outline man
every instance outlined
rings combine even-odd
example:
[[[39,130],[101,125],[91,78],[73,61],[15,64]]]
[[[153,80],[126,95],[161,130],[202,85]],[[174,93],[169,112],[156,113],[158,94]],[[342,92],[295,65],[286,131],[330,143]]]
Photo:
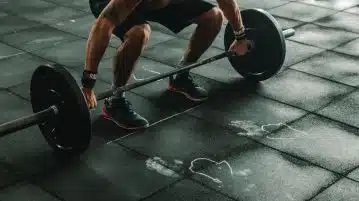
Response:
[[[116,88],[125,85],[130,77],[137,61],[144,49],[150,37],[151,30],[148,21],[152,21],[160,23],[175,33],[179,32],[186,27],[194,23],[198,24],[191,38],[187,49],[179,65],[187,65],[198,60],[201,55],[209,48],[220,31],[223,20],[223,14],[232,25],[236,37],[231,47],[231,51],[240,55],[245,54],[248,48],[247,41],[245,38],[244,29],[239,9],[235,0],[217,0],[218,7],[203,0],[90,0],[90,6],[93,13],[97,19],[90,32],[86,50],[86,61],[82,79],[83,91],[88,103],[90,109],[97,106],[96,98],[93,88],[95,84],[99,63],[108,45],[111,35],[113,34],[120,38],[123,42],[117,49],[117,54],[114,60],[114,70],[113,87]],[[104,117],[112,121],[121,127],[127,129],[136,129],[148,127],[148,121],[133,110],[130,103],[126,99],[124,93],[117,93],[106,100],[102,112]],[[186,72],[170,77],[168,90],[175,92],[180,93],[192,101],[203,101],[207,98],[207,94],[206,90],[196,84],[189,72]]]

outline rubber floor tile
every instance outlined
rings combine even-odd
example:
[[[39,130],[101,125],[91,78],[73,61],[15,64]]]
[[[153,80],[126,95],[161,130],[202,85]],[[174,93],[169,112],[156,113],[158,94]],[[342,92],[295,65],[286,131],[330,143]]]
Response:
[[[74,41],[73,41],[63,44],[58,45],[54,47],[44,49],[35,51],[32,53],[41,57],[60,64],[65,65],[72,68],[83,68],[83,65],[85,61],[85,54],[86,40],[82,39]],[[108,47],[104,55],[104,58],[108,58],[114,56],[115,54],[115,50],[116,49]]]
[[[330,104],[326,107],[317,112],[318,113],[331,118],[338,121],[354,126],[359,127],[358,115],[359,114],[355,112],[357,108],[359,108],[358,102],[359,98],[359,93],[356,89],[356,91],[350,94],[344,98],[338,101],[336,101]]]
[[[303,44],[288,40],[286,40],[286,54],[282,70],[283,70],[287,67],[300,62],[309,58],[312,57],[312,56],[324,51],[324,49],[319,48]]]
[[[358,57],[359,55],[359,39],[354,39],[356,40],[353,40],[334,49],[335,51],[340,52],[346,54],[347,54]]]
[[[59,22],[50,24],[48,25],[50,26],[63,31],[79,36],[86,38],[88,38],[91,27],[94,23],[95,22],[95,18],[92,14],[88,14],[88,15],[83,16],[70,19],[63,20]]]
[[[359,37],[359,35],[357,34],[348,32],[341,30],[330,28],[323,27],[316,25],[311,24],[307,24],[296,28],[296,34],[289,39],[291,40],[326,49],[331,49],[336,47],[342,44],[350,41]]]
[[[10,201],[27,200],[48,201],[59,201],[59,200],[43,190],[37,186],[26,183],[22,183],[15,186],[12,186],[4,190],[0,191],[0,200],[5,201]]]
[[[316,20],[333,14],[337,12],[337,11],[332,10],[315,6],[310,5],[297,2],[292,2],[269,10],[269,12],[273,15],[281,17],[285,17],[291,19],[297,20],[305,22],[311,22]]]
[[[156,171],[146,168],[146,157],[115,144],[111,143],[92,151],[87,156],[82,158],[78,163],[74,163],[57,171],[45,174],[37,179],[36,183],[48,191],[53,193],[68,201],[77,200],[85,200],[92,201],[97,200],[101,201],[120,200],[137,201],[137,200],[148,196],[181,178],[181,177],[172,178],[163,175],[159,175]]]
[[[196,108],[188,113],[205,120],[216,124],[225,126],[236,132],[234,135],[239,136],[243,135],[249,137],[255,136],[255,132],[262,125],[284,123],[293,121],[301,117],[306,114],[306,112],[272,100],[253,94],[247,94],[244,92],[228,92],[220,95]]]
[[[8,58],[12,56],[15,56],[21,54],[25,53],[21,50],[16,48],[3,43],[0,43],[0,60],[6,58]]]
[[[359,33],[359,27],[358,29],[359,23],[359,17],[358,15],[342,12],[317,20],[315,23],[316,24],[336,29],[352,32]]]
[[[0,163],[0,179],[1,177],[0,184],[0,189],[2,189],[8,186],[9,185],[11,185],[18,181],[21,177],[17,171],[15,171],[12,169],[7,165]]]
[[[263,82],[262,87],[258,90],[259,94],[263,95],[282,102],[307,110],[313,111],[325,106],[334,100],[341,97],[354,90],[354,88],[344,85],[336,83],[320,78],[309,75],[301,72],[295,71],[288,69],[277,76]]]
[[[328,51],[317,55],[311,58],[290,67],[294,69],[305,72],[322,77],[335,81],[352,86],[359,86],[359,71],[357,66],[359,61],[357,58],[333,52]]]
[[[31,76],[34,70],[40,65],[49,62],[45,60],[35,56],[28,54],[20,54],[18,55],[2,59],[0,59],[0,64],[2,71],[1,75],[0,76],[0,87],[3,88],[7,88],[27,81],[31,79]]]
[[[71,19],[86,15],[88,13],[81,11],[77,10],[66,7],[63,7],[56,5],[57,6],[46,8],[47,9],[35,10],[32,9],[23,11],[22,12],[18,14],[28,19],[32,20],[46,24],[50,24],[55,23],[62,21],[66,19]]]
[[[337,201],[341,200],[350,201],[354,201],[358,200],[359,194],[359,183],[350,180],[345,178],[343,178],[318,195],[312,199],[310,200],[315,201],[320,201],[337,200]]]
[[[60,44],[79,39],[80,38],[66,33],[47,26],[42,26],[28,29],[16,33],[0,36],[0,40],[1,40],[13,46],[26,51],[29,52],[36,50],[54,46]]]
[[[135,150],[148,156],[148,168],[153,169],[158,172],[158,174],[166,175],[170,177],[176,177],[177,172],[185,175],[194,173],[191,165],[202,158],[208,158],[212,160],[222,160],[222,157],[226,155],[228,151],[234,148],[244,149],[253,142],[244,138],[235,135],[231,132],[223,127],[212,124],[209,122],[205,122],[199,119],[185,115],[181,115],[160,123],[155,126],[117,141],[115,142]],[[202,168],[207,166],[209,164],[202,164],[199,166],[194,167],[196,168]],[[169,174],[168,169],[176,171],[176,174]],[[160,167],[157,167],[158,163]]]
[[[184,39],[174,39],[156,45],[144,51],[143,56],[158,61],[162,62],[169,65],[176,66],[177,66],[181,58],[182,58],[184,54],[189,41]],[[215,55],[217,53],[215,48],[209,48],[203,55],[200,59],[205,59]],[[166,54],[162,53],[166,52]]]
[[[359,130],[325,118],[313,115],[309,115],[291,124],[275,124],[258,127],[256,137],[260,138],[261,142],[284,152],[311,162],[320,166],[339,173],[345,174],[359,165],[358,149],[359,143]],[[270,133],[272,129],[280,129],[278,132]]]
[[[253,144],[245,149],[241,148],[228,153],[229,157],[212,163],[212,165],[204,170],[197,171],[193,178],[199,181],[203,184],[237,199],[238,200],[255,201],[259,200],[266,201],[291,200],[305,200],[313,196],[324,187],[336,180],[337,176],[330,172],[289,156],[280,152],[266,148],[258,144]],[[197,163],[205,162],[204,160]]]
[[[189,180],[184,180],[180,182],[179,182],[167,189],[155,194],[149,198],[148,198],[143,201],[154,201],[163,200],[184,201],[197,201],[201,200],[212,201],[231,201],[232,199],[224,196],[200,185]]]
[[[344,1],[338,0],[326,1],[322,1],[304,0],[299,0],[299,1],[313,5],[339,10],[341,10],[357,5],[359,2],[358,0],[348,0]]]
[[[69,7],[76,9],[82,10],[87,12],[91,12],[90,11],[89,1],[87,0],[48,0],[46,1],[52,2],[56,4],[57,4]]]
[[[240,0],[242,1],[238,1],[238,6],[245,8],[256,8],[265,9],[265,10],[280,6],[286,4],[290,2],[289,0],[278,0],[270,1],[260,0],[256,1],[246,0]]]
[[[359,5],[356,5],[356,6],[346,9],[345,12],[356,14],[359,14]]]
[[[356,181],[359,182],[359,168],[357,168],[352,171],[352,172],[347,175],[347,177]]]
[[[39,23],[34,21],[28,20],[24,18],[18,17],[19,16],[7,15],[9,16],[1,17],[0,20],[1,27],[0,31],[0,35],[11,33],[15,33],[22,30],[29,28],[36,27],[36,26],[40,26],[43,25]]]
[[[55,4],[41,0],[24,1],[20,0],[12,0],[10,4],[10,1],[6,1],[2,2],[2,9],[4,9],[6,11],[10,11],[14,13],[20,13],[28,11],[42,11],[48,8],[56,7],[56,4]]]

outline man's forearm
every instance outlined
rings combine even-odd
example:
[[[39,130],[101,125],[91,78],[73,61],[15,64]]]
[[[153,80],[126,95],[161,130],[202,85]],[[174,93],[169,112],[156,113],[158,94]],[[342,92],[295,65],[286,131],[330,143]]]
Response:
[[[226,17],[233,27],[234,30],[236,31],[240,31],[243,27],[243,25],[239,7],[238,6],[236,0],[217,0],[218,4],[220,8],[223,12],[225,17]]]

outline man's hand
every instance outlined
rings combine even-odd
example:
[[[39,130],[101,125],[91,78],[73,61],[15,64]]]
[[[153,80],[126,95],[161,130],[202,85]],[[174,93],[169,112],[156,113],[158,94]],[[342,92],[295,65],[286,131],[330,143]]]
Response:
[[[97,101],[96,96],[93,90],[92,89],[84,88],[82,90],[86,99],[88,106],[89,109],[92,109],[96,107],[97,105]]]
[[[229,49],[229,51],[234,52],[236,55],[241,56],[247,53],[249,46],[249,41],[245,39],[241,40],[234,40]]]

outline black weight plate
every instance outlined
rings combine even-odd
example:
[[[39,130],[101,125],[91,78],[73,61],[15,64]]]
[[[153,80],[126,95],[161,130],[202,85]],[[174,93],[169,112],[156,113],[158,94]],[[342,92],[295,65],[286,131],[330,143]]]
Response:
[[[64,68],[60,66],[40,65],[34,72],[32,76],[30,89],[32,106],[33,110],[35,113],[54,105],[58,108],[58,114],[56,117],[38,125],[42,133],[49,144],[55,151],[64,154],[79,154],[84,152],[89,146],[91,138],[91,121],[89,112],[85,98],[80,88],[70,73]]]
[[[285,40],[281,29],[278,23],[271,14],[261,9],[246,9],[240,12],[241,14],[244,26],[248,29],[247,34],[248,40],[252,40],[254,43],[254,48],[249,52],[242,56],[227,57],[236,71],[246,78],[257,81],[261,81],[269,78],[276,74],[281,68],[285,59],[286,49]],[[233,29],[229,22],[225,28],[224,43],[225,49],[227,52],[234,39]]]

